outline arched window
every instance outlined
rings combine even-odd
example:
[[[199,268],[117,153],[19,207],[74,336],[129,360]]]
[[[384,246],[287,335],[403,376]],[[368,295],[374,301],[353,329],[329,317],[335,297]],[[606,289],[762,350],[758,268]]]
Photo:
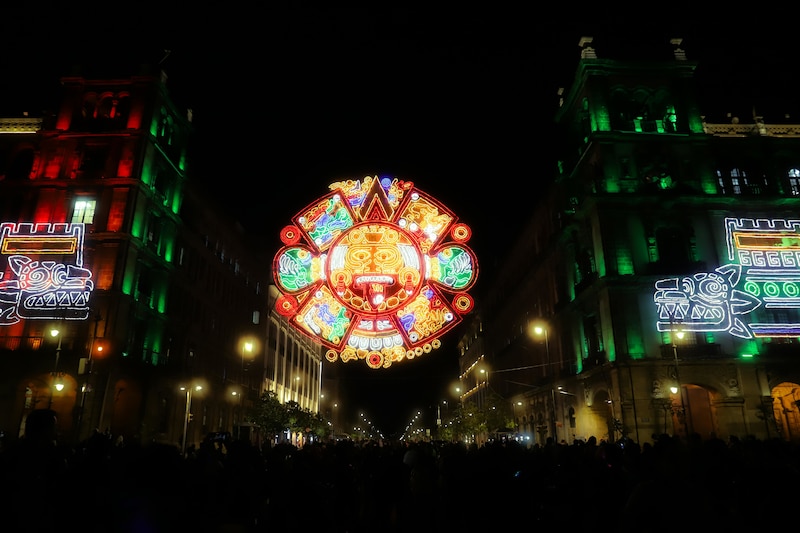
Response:
[[[105,93],[101,98],[98,106],[96,112],[96,118],[103,119],[110,119],[114,118],[115,111],[115,100],[112,94]]]
[[[96,114],[97,101],[97,97],[96,93],[86,93],[84,96],[84,101],[81,110],[82,118],[88,120],[95,118]]]
[[[793,196],[800,196],[800,169],[796,168],[791,168],[788,172],[788,189],[789,193]]]

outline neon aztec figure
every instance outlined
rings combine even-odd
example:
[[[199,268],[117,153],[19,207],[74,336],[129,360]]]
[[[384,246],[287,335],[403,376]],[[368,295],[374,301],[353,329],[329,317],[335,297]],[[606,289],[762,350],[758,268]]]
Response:
[[[54,319],[85,320],[89,314],[89,299],[94,287],[91,272],[83,266],[84,225],[63,223],[49,224],[15,223],[1,223],[0,228],[0,257],[6,258],[7,266],[0,274],[0,326],[14,324],[23,319]]]
[[[658,331],[668,331],[680,324],[681,329],[689,331],[726,331],[741,338],[764,337],[800,337],[800,318],[797,313],[800,308],[800,220],[732,218],[725,218],[728,260],[732,262],[719,268],[713,273],[703,273],[680,279],[674,278],[657,281],[654,299],[658,310]],[[762,306],[771,313],[764,313],[764,318],[770,315],[785,317],[779,321],[745,322],[742,317]]]
[[[275,307],[298,329],[327,348],[326,357],[330,362],[362,360],[371,368],[387,368],[394,363],[428,353],[441,346],[440,337],[460,322],[463,315],[472,309],[473,301],[467,292],[477,280],[477,262],[474,253],[466,244],[472,234],[469,227],[459,222],[451,211],[408,181],[367,176],[363,179],[338,182],[329,185],[331,191],[298,213],[281,233],[282,247],[275,256],[273,274],[277,286],[281,292]]]

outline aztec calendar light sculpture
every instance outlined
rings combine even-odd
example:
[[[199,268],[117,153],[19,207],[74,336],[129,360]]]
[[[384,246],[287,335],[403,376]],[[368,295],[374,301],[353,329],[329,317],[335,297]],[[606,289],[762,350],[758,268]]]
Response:
[[[274,258],[273,277],[281,294],[276,303],[277,311],[288,317],[293,326],[327,348],[326,357],[330,362],[364,360],[372,369],[387,368],[396,362],[423,355],[441,346],[440,337],[455,326],[474,305],[466,291],[474,285],[478,271],[476,256],[466,244],[472,231],[441,203],[418,189],[410,181],[366,176],[363,180],[350,180],[332,183],[329,192],[298,213],[281,232],[282,247]]]

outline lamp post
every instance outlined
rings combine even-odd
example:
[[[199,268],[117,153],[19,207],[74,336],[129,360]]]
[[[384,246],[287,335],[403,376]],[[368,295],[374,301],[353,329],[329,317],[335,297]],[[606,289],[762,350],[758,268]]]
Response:
[[[516,402],[512,402],[513,415],[514,419],[514,429],[517,434],[521,431],[518,430],[520,429],[519,425],[517,421],[517,416],[516,412],[517,406],[521,406],[523,405],[522,401],[518,401]]]
[[[230,394],[235,398],[233,399],[238,399],[239,407],[239,418],[235,420],[236,424],[236,431],[237,433],[236,436],[238,440],[240,438],[241,422],[242,412],[241,414],[242,402],[242,395],[241,391],[233,390]]]
[[[683,388],[680,380],[679,371],[678,349],[677,340],[682,340],[685,335],[684,331],[675,329],[671,323],[671,334],[674,332],[674,336],[671,335],[673,354],[675,377],[675,385],[671,386],[670,390],[673,395],[679,395],[680,406],[677,409],[676,413],[684,427],[685,438],[688,438],[688,426],[686,418],[686,409],[683,396]]]
[[[546,366],[545,375],[550,376],[551,370],[551,359],[549,347],[549,337],[548,328],[540,324],[538,324],[533,327],[534,334],[538,336],[544,336],[546,352]],[[551,433],[556,444],[558,443],[558,438],[556,420],[556,401],[554,383],[551,382],[550,387],[551,404],[550,415]]]
[[[58,373],[58,367],[62,345],[62,338],[60,330],[55,327],[50,330],[51,337],[58,338],[57,347],[56,346],[54,367],[52,373],[53,381],[53,385],[56,391],[61,392],[64,388],[64,384]],[[53,399],[53,393],[51,392],[49,403],[48,407],[52,407]]]
[[[94,357],[96,351],[98,356],[101,356],[104,349],[103,345],[97,344],[98,326],[102,319],[101,315],[97,313],[94,318],[95,323],[94,327],[94,331],[87,358],[82,360],[79,369],[79,374],[86,374],[85,380],[81,387],[81,397],[77,422],[77,429],[76,440],[80,441],[81,432],[84,420],[87,393],[92,390],[91,381],[91,376],[93,371]]]
[[[186,397],[185,409],[183,425],[182,445],[181,446],[182,456],[185,457],[187,432],[189,419],[191,414],[191,406],[193,390],[198,391],[202,390],[202,386],[196,385],[193,387],[181,387],[180,390],[185,391]]]
[[[244,406],[243,399],[246,392],[249,387],[249,379],[246,383],[245,376],[245,357],[249,358],[253,352],[254,346],[253,342],[249,340],[243,340],[241,347],[241,389],[239,392],[239,418],[237,426],[237,439],[241,439],[241,427],[244,421],[243,412]]]
[[[481,368],[479,372],[484,375],[484,385],[482,393],[483,403],[483,410],[484,420],[486,428],[486,442],[488,442],[490,437],[489,410],[489,398],[488,396],[490,380],[489,382],[490,373],[487,368]]]
[[[246,341],[242,343],[241,364],[241,376],[242,384],[244,385],[245,360],[246,354],[252,354],[253,348],[253,343],[250,341]]]

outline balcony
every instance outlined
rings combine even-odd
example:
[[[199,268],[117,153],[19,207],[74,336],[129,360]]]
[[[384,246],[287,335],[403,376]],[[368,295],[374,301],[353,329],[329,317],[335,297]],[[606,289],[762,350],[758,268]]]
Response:
[[[703,261],[667,262],[657,261],[646,264],[645,275],[676,276],[691,275],[699,272],[703,272],[707,271],[707,264]]]
[[[712,359],[725,357],[726,354],[723,353],[719,344],[678,345],[677,346],[677,355],[680,360],[697,359]],[[672,344],[663,344],[661,347],[661,357],[665,359],[673,359],[675,355]]]
[[[604,364],[608,362],[607,355],[605,351],[600,351],[589,355],[588,357],[583,360],[583,371],[586,371],[603,366]]]

